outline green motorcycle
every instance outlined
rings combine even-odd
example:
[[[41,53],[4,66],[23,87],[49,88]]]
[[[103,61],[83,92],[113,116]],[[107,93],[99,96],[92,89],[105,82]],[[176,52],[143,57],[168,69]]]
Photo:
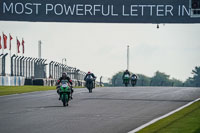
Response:
[[[127,74],[125,75],[124,76],[123,80],[125,81],[123,81],[126,87],[128,86],[130,80],[130,76]]]
[[[68,103],[70,99],[71,90],[69,84],[67,80],[62,80],[61,82],[60,93],[61,99],[63,103],[63,106],[68,106]]]

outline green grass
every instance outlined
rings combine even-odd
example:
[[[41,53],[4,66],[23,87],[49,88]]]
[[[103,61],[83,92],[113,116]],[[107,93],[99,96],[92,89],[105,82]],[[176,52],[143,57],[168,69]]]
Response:
[[[7,95],[16,94],[25,93],[39,91],[55,90],[56,90],[56,87],[54,86],[0,86],[0,96]],[[82,88],[84,87],[76,86],[78,87],[73,87],[76,88]]]
[[[39,91],[54,90],[57,88],[54,86],[0,86],[0,96],[4,95],[17,94],[30,92]]]
[[[136,133],[200,133],[200,101],[198,101],[187,107],[179,111],[174,114],[163,119],[158,121],[155,123],[143,129]]]

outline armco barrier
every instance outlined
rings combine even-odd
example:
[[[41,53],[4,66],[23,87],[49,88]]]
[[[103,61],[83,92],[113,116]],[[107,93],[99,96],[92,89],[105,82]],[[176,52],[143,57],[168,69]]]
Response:
[[[53,79],[44,79],[40,78],[42,79],[33,79],[32,81],[33,85],[37,85],[48,86],[56,86],[56,84],[57,80]],[[82,80],[72,80],[73,84],[73,86],[82,86],[83,88],[84,84],[84,81]]]
[[[0,86],[23,86],[25,82],[25,77],[17,76],[0,76]]]
[[[25,79],[25,84],[23,85],[33,85],[33,79]]]
[[[44,84],[44,79],[34,79],[33,81],[33,85],[38,85],[43,86]]]

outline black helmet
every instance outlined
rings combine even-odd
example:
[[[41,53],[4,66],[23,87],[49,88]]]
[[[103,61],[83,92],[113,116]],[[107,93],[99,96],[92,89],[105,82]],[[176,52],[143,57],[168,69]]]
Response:
[[[62,78],[66,78],[67,77],[67,73],[65,72],[62,73]]]

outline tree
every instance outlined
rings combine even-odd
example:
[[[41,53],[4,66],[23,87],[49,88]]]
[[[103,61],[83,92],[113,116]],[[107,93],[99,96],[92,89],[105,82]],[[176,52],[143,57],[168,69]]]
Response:
[[[183,82],[174,78],[173,77],[170,81],[172,84],[172,86],[180,86],[178,87],[183,86]]]
[[[192,70],[193,77],[191,79],[191,83],[194,85],[192,86],[200,87],[200,67],[198,67],[196,66],[194,70]]]
[[[123,76],[123,72],[121,71],[117,73],[112,77],[111,82],[112,80],[112,85],[115,86],[122,86],[123,85],[122,76]]]
[[[171,84],[170,80],[169,79],[170,76],[165,74],[166,73],[164,73],[157,71],[153,77],[152,76],[152,81],[151,85],[156,86],[170,86]]]
[[[197,66],[193,69],[195,70],[192,70],[193,77],[189,77],[184,83],[185,86],[192,87],[200,87],[200,66]]]
[[[146,76],[142,74],[135,74],[138,76],[138,80],[136,85],[139,86],[149,86],[151,81],[151,78]]]
[[[190,87],[194,86],[192,82],[192,78],[190,77],[184,82],[184,86]]]
[[[153,77],[149,77],[142,74],[135,74],[138,76],[138,80],[136,85],[139,86],[184,86],[182,85],[189,86],[194,86],[194,81],[196,81],[195,83],[199,83],[199,76],[200,74],[196,74],[199,73],[199,69],[200,68],[196,69],[192,72],[197,76],[194,76],[194,80],[193,78],[190,78],[187,80],[188,81],[183,83],[183,82],[179,80],[174,78],[170,79],[170,75],[168,75],[162,72],[156,71],[154,76]],[[117,73],[110,79],[110,84],[112,84],[112,86],[123,86],[123,81],[122,79],[123,71],[121,71]],[[131,72],[130,72],[131,74],[133,73]]]

